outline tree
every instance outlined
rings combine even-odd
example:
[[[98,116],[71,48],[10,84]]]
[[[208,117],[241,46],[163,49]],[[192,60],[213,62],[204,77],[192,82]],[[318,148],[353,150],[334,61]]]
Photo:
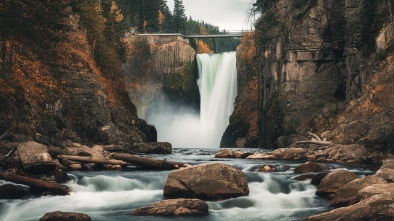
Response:
[[[174,0],[174,10],[173,14],[174,20],[174,30],[175,32],[179,32],[186,31],[186,23],[187,19],[185,13],[185,9],[182,0]]]

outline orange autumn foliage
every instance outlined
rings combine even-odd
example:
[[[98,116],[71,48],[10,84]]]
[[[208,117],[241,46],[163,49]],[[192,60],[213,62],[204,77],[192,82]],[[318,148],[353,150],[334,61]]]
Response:
[[[213,52],[206,43],[201,40],[195,39],[195,40],[197,47],[197,53],[213,53]]]

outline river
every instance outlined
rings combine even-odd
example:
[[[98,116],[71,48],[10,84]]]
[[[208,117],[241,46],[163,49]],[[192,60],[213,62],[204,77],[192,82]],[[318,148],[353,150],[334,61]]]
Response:
[[[49,196],[35,197],[19,200],[0,200],[0,221],[36,221],[46,213],[54,211],[75,212],[87,213],[95,221],[158,220],[197,220],[226,221],[230,220],[251,221],[255,220],[264,221],[286,221],[295,220],[330,209],[329,201],[315,196],[316,187],[310,184],[310,181],[297,181],[293,178],[297,176],[292,170],[302,162],[237,159],[218,159],[213,156],[219,149],[190,149],[174,148],[173,154],[153,156],[175,161],[187,162],[192,165],[204,163],[222,162],[241,170],[247,175],[250,192],[249,196],[242,197],[220,201],[207,201],[209,208],[209,215],[200,217],[181,217],[143,216],[134,216],[130,214],[136,208],[150,205],[151,203],[163,200],[163,188],[169,171],[151,171],[130,169],[122,171],[103,171],[85,172],[81,171],[69,172],[73,180],[67,183],[73,191],[70,196]],[[374,171],[335,164],[327,164],[332,169],[345,168],[354,172],[360,176],[373,173]],[[264,164],[275,165],[279,172],[269,173],[255,172],[256,168]]]

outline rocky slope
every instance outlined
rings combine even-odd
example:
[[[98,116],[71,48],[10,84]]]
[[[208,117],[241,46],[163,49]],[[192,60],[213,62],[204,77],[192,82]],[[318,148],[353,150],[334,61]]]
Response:
[[[286,147],[301,139],[305,139],[307,132],[313,132],[320,136],[341,144],[360,143],[371,149],[393,150],[393,84],[393,75],[392,26],[389,13],[390,5],[385,1],[379,1],[371,5],[369,1],[341,1],[337,0],[317,1],[300,0],[294,1],[278,0],[266,2],[262,15],[256,24],[256,66],[259,84],[259,118],[258,131],[260,147]]]
[[[1,36],[0,42],[2,55],[0,62],[0,100],[2,104],[0,108],[0,128],[1,140],[21,141],[33,139],[41,143],[60,146],[63,141],[68,139],[74,142],[111,144],[128,143],[137,143],[151,141],[156,141],[156,129],[137,117],[136,109],[126,92],[122,77],[118,72],[115,79],[109,73],[103,73],[100,68],[95,62],[84,28],[79,24],[78,16],[71,13],[65,22],[68,28],[62,31],[62,41],[44,41],[35,46],[29,39],[21,39]],[[36,32],[43,33],[42,29]]]

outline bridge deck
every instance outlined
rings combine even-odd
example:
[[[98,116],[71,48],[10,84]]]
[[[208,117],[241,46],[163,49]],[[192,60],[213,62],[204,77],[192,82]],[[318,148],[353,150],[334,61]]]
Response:
[[[137,35],[145,36],[149,36],[153,35],[156,36],[180,36],[184,38],[221,38],[238,37],[242,37],[243,35],[243,33],[251,33],[249,32],[241,32],[237,33],[220,34],[208,35],[200,35],[202,34],[196,35],[185,35],[178,33],[145,33],[139,34]]]

